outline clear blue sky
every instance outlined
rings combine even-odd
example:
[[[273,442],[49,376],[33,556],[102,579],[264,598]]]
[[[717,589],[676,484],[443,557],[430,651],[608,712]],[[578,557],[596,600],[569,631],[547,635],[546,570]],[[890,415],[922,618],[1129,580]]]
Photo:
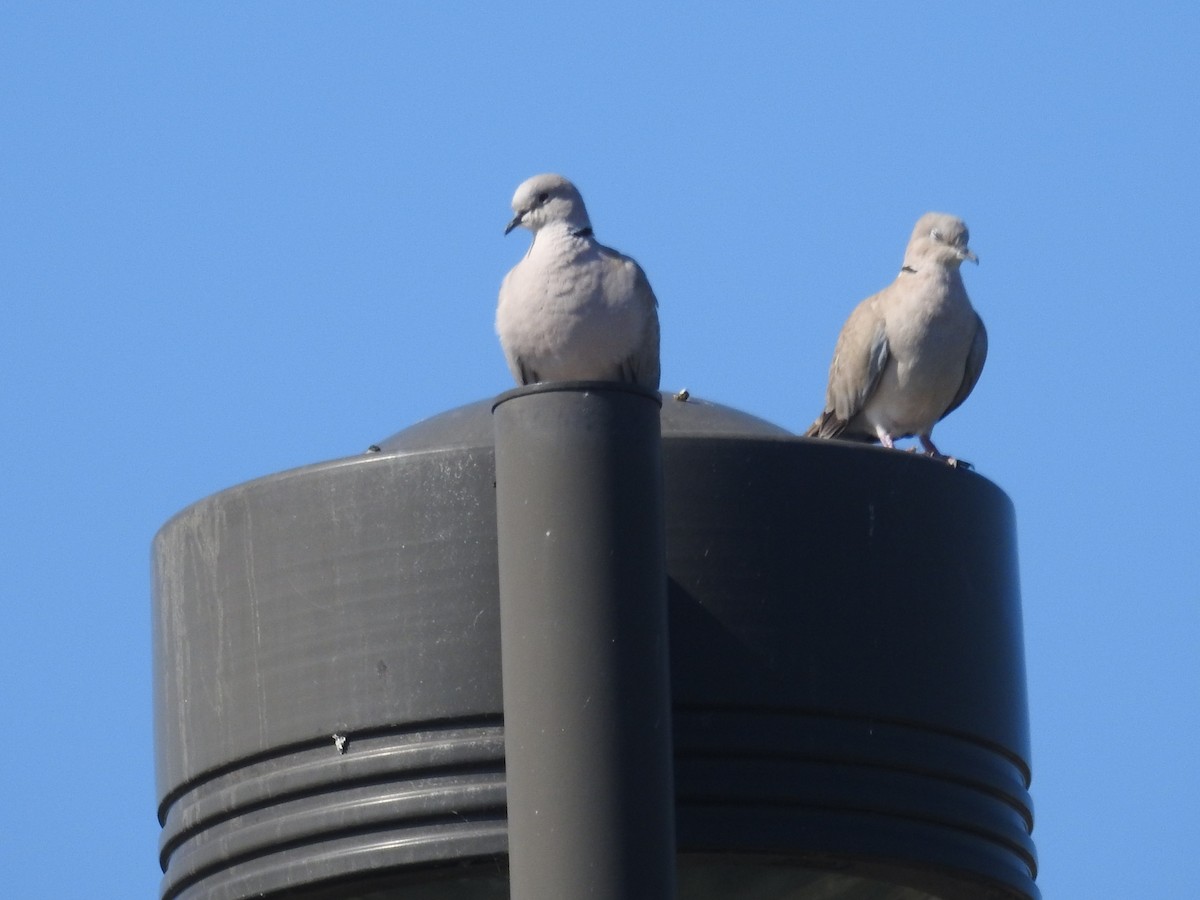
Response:
[[[157,893],[151,716],[149,542],[160,524],[190,502],[249,478],[352,453],[427,416],[510,387],[491,324],[499,280],[526,250],[526,234],[502,235],[514,186],[537,171],[560,171],[581,186],[600,239],[640,259],[661,301],[664,383],[802,429],[820,409],[833,338],[852,305],[893,278],[914,219],[931,208],[964,216],[983,264],[964,275],[991,334],[991,355],[975,395],[938,430],[939,443],[1003,487],[1017,505],[1031,702],[1040,883],[1047,898],[1193,898],[1200,815],[1200,475],[1199,294],[1192,265],[1200,246],[1200,7],[1193,2],[1050,7],[1047,3],[644,4],[30,3],[0,11],[0,538],[2,747],[0,853],[6,896],[125,900]]]

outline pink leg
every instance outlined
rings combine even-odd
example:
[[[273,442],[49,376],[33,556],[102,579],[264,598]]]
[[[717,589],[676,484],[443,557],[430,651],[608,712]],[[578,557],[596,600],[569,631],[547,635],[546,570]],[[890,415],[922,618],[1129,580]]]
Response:
[[[876,434],[882,446],[890,449],[894,449],[894,443],[890,434],[881,426],[876,426]]]
[[[932,458],[942,460],[953,467],[962,467],[968,469],[974,468],[970,463],[956,458],[942,454],[933,443],[930,435],[920,435],[919,439],[926,453]]]

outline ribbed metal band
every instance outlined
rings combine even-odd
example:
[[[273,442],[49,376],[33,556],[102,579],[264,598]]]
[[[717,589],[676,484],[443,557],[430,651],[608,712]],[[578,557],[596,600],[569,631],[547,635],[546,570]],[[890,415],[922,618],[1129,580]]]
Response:
[[[162,900],[228,900],[288,888],[299,874],[319,869],[323,877],[336,877],[388,868],[504,854],[507,850],[502,726],[498,718],[476,722],[424,723],[390,731],[340,735],[228,767],[188,786],[169,800],[159,851],[164,872]]]
[[[871,873],[929,866],[943,871],[982,874],[1011,888],[1013,897],[1027,897],[1037,872],[1037,857],[1030,835],[1034,815],[1024,768],[1003,750],[969,738],[914,725],[781,710],[741,710],[695,707],[674,711],[678,838],[681,852],[792,853],[795,860],[810,858],[819,866],[822,856],[876,862],[879,867],[862,870]],[[804,847],[807,854],[793,855],[796,847]]]

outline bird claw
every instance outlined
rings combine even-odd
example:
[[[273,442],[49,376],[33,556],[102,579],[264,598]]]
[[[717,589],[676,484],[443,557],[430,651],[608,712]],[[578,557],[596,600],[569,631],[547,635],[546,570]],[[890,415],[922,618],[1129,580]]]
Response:
[[[974,465],[968,461],[945,455],[935,449],[931,450],[927,449],[921,450],[914,446],[908,448],[906,452],[913,453],[918,453],[929,458],[943,462],[952,468],[959,468],[971,471],[975,469]]]

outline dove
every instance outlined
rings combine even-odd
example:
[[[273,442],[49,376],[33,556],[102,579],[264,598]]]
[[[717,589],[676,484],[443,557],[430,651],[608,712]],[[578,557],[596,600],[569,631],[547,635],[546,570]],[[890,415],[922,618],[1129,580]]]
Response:
[[[534,238],[524,258],[506,275],[500,287],[495,325],[509,368],[519,385],[562,380],[596,380],[630,382],[657,391],[660,379],[658,302],[641,267],[632,259],[597,242],[581,194],[571,182],[559,175],[542,173],[519,185],[511,202],[515,215],[504,230],[506,235],[519,226],[531,230]]]
[[[890,449],[898,439],[916,435],[927,455],[957,464],[938,450],[932,439],[933,426],[965,401],[980,377],[989,346],[984,324],[970,303],[959,269],[964,260],[979,261],[968,245],[969,233],[964,221],[952,215],[930,212],[919,218],[910,238],[899,275],[888,287],[861,302],[849,316],[837,340],[830,370],[824,411],[806,432],[807,437],[836,438],[877,441]]]

